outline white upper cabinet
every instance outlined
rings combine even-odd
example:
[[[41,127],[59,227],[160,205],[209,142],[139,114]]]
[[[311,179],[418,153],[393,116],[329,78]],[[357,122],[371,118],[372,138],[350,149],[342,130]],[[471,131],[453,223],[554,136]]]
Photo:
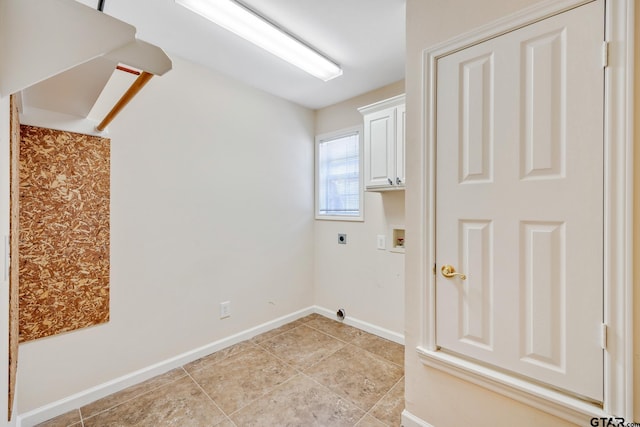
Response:
[[[405,140],[404,136],[405,122],[405,94],[359,108],[364,117],[364,166],[365,170],[364,181],[366,190],[372,191],[403,190],[405,185]]]

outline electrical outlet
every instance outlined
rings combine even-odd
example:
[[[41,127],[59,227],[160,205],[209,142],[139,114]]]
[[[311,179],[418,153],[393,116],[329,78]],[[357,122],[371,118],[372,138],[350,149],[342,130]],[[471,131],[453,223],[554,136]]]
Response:
[[[377,235],[377,249],[381,250],[385,250],[386,248],[386,239],[385,235]]]
[[[343,233],[339,233],[338,236],[338,244],[346,244],[347,242],[347,235]]]
[[[220,305],[220,319],[222,319],[227,318],[231,316],[231,304],[230,300],[225,302],[221,302]]]

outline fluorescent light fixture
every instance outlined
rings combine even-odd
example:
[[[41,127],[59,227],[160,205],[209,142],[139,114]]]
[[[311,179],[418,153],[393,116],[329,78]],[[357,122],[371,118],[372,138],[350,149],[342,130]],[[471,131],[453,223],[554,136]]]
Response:
[[[315,50],[286,32],[266,19],[242,4],[232,0],[174,0],[179,4],[262,48],[318,78],[324,81],[330,80],[342,74],[342,69],[335,63]]]

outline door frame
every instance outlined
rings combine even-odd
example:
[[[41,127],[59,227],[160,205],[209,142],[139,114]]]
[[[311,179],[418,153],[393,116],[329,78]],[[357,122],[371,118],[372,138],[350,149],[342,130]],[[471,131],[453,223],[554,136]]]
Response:
[[[436,343],[435,288],[435,249],[436,227],[435,222],[436,108],[437,60],[441,57],[588,3],[595,0],[547,0],[526,9],[423,51],[421,109],[420,179],[418,183],[420,199],[420,229],[414,231],[420,241],[413,248],[421,260],[419,277],[421,285],[421,343],[416,349],[424,364],[484,387],[577,424],[586,425],[592,417],[623,417],[628,421],[633,420],[633,251],[634,109],[634,0],[605,0],[605,37],[608,43],[608,64],[605,70],[604,121],[604,318],[607,328],[604,358],[604,401],[602,405],[589,403],[561,392],[477,363],[439,351]]]

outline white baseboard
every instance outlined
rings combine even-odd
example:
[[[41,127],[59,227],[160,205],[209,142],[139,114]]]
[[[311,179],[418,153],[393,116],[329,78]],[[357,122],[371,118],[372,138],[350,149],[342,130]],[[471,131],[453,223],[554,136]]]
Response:
[[[430,424],[414,415],[405,409],[402,413],[401,422],[402,427],[435,427]]]
[[[315,312],[314,306],[295,312],[206,345],[187,352],[91,388],[17,416],[16,427],[31,427],[45,421],[129,387],[184,365],[200,358],[258,335]]]
[[[343,322],[351,327],[352,326],[402,345],[404,345],[404,337],[403,335],[358,319],[350,317],[348,312]],[[317,313],[334,320],[337,320],[336,311],[334,310],[330,310],[326,308],[318,306],[314,306],[314,311]]]
[[[30,427],[90,403],[131,386],[142,382],[205,356],[296,320],[312,313],[316,313],[332,319],[337,319],[334,311],[318,306],[311,306],[233,335],[187,352],[83,391],[25,413],[16,416],[16,427]],[[404,337],[399,334],[357,319],[349,318],[348,313],[344,323],[358,328],[381,337],[404,345]],[[410,427],[428,427],[428,425],[411,424]]]

